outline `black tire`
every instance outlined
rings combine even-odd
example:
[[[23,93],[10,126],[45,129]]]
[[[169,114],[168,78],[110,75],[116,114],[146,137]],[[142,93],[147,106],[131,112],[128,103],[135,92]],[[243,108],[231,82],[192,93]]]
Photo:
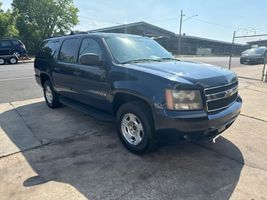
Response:
[[[50,80],[46,80],[44,83],[43,88],[44,95],[47,106],[53,109],[56,108],[60,107],[61,105],[61,103],[60,103],[58,94],[55,92],[51,83]],[[49,90],[48,88],[50,88],[50,90],[51,98],[49,98],[47,94]]]
[[[4,65],[5,64],[5,60],[2,58],[0,58],[0,65]]]
[[[18,62],[18,58],[14,57],[10,57],[12,58],[9,58],[8,62],[10,63],[8,64],[17,64]]]
[[[120,139],[123,144],[130,152],[141,155],[142,154],[155,150],[157,146],[158,142],[154,129],[153,120],[151,113],[147,107],[144,103],[135,101],[136,102],[131,102],[123,104],[119,109],[118,108],[116,119],[117,117],[117,124],[118,134]],[[133,114],[137,117],[141,124],[143,128],[142,137],[142,139],[140,143],[136,145],[129,143],[123,133],[122,122],[123,119],[128,113]]]

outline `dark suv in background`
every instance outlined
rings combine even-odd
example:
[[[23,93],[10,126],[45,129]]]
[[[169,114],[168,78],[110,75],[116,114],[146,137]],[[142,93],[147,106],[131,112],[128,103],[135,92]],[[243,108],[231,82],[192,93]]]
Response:
[[[242,101],[238,93],[238,80],[236,74],[226,69],[209,65],[190,62],[183,62],[176,59],[166,50],[155,41],[145,37],[123,34],[101,33],[90,33],[52,38],[44,41],[34,63],[36,80],[42,87],[47,105],[51,108],[58,108],[62,103],[102,120],[117,121],[118,136],[127,149],[135,153],[144,153],[154,149],[157,145],[159,132],[174,132],[186,139],[215,138],[232,124],[240,113]]]
[[[21,57],[27,56],[27,51],[25,46],[20,40],[14,39],[0,39],[0,56],[13,55],[17,56],[18,58]]]
[[[240,64],[264,64],[264,60],[266,62],[267,59],[266,58],[267,48],[265,47],[259,47],[255,48],[249,49],[243,52],[240,58]]]

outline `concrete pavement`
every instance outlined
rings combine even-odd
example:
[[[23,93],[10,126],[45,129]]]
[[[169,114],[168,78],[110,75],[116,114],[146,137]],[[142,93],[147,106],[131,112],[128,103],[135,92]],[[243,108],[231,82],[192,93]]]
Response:
[[[1,124],[0,139],[0,189],[1,199],[153,199],[266,199],[267,183],[267,138],[266,134],[267,126],[266,104],[267,94],[267,87],[265,83],[240,78],[240,93],[243,97],[244,105],[241,115],[231,128],[224,132],[215,144],[208,142],[190,143],[177,140],[171,144],[165,143],[156,152],[142,156],[136,156],[128,152],[120,143],[117,137],[115,128],[113,124],[99,122],[78,112],[66,107],[54,110],[47,108],[42,98],[32,99],[0,104],[0,120]]]
[[[1,65],[0,68],[0,103],[7,103],[13,101],[24,100],[33,98],[42,97],[42,91],[35,81],[34,74],[33,63],[20,63],[16,65]]]
[[[143,156],[137,156],[130,153],[121,145],[117,137],[114,124],[100,122],[79,112],[66,107],[52,110],[47,107],[44,102],[41,89],[34,81],[33,65],[29,63],[16,65],[5,65],[0,67],[0,178],[0,199],[54,199],[174,199],[267,199],[267,134],[267,84],[256,80],[261,72],[262,66],[234,66],[233,70],[237,72],[240,77],[248,77],[239,79],[239,92],[243,98],[243,104],[242,113],[232,127],[225,131],[215,144],[205,141],[194,143],[184,142],[177,140],[172,135],[162,139],[162,145],[157,151]],[[203,58],[206,62],[223,66],[227,64],[227,58]]]
[[[231,70],[237,73],[238,76],[242,78],[250,79],[261,80],[262,78],[263,64],[255,65],[248,65],[240,64],[239,59],[239,57],[233,57],[232,59],[231,66]],[[197,62],[203,63],[207,63],[212,65],[219,66],[225,68],[229,68],[229,57],[199,57],[195,56],[197,57],[182,57],[180,58],[181,60]]]

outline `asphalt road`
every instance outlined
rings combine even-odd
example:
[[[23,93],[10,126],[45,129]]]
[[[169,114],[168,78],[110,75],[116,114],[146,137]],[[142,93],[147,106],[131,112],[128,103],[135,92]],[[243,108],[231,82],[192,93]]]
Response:
[[[0,103],[4,103],[14,101],[29,99],[39,97],[43,96],[42,95],[42,91],[41,89],[35,81],[34,76],[34,74],[33,63],[20,63],[16,65],[0,65]]]
[[[43,95],[42,91],[35,81],[34,76],[34,72],[33,63],[22,63],[15,65],[0,65],[0,103],[3,103],[35,98],[42,97]],[[228,67],[228,57],[184,57],[180,60],[190,60],[196,62],[200,62],[207,63],[224,67]],[[235,68],[243,66],[239,64],[239,58],[233,58],[233,65],[234,69]]]
[[[229,57],[181,57],[180,59],[182,60],[198,62],[211,64],[214,65],[223,67],[228,68],[229,66]],[[234,57],[232,58],[231,67],[235,68],[242,67],[245,65],[241,65],[239,61],[239,57]]]

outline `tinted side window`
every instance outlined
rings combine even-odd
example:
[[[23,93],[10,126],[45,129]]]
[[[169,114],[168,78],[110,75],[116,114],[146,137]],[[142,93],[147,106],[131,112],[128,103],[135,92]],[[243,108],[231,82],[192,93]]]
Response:
[[[43,42],[42,47],[38,54],[38,58],[39,57],[50,59],[54,56],[56,51],[59,47],[59,40],[47,40]]]
[[[21,43],[17,40],[12,40],[12,44],[15,45],[21,45]]]
[[[0,42],[0,47],[7,47],[11,46],[11,43],[9,41],[5,40],[1,41]]]
[[[78,39],[74,38],[72,39],[67,39],[63,42],[59,55],[59,60],[65,62],[71,63],[75,63],[77,59],[76,55],[76,51],[78,46]]]
[[[49,48],[51,50],[51,54],[54,55],[54,54],[58,48],[59,46],[59,40],[50,40],[52,41],[48,41],[48,42],[45,46],[45,48]]]
[[[103,53],[101,48],[97,41],[93,39],[89,38],[84,38],[86,39],[83,39],[80,50],[79,55],[80,56],[87,53],[92,53],[97,55],[100,56],[100,59],[103,55]]]

